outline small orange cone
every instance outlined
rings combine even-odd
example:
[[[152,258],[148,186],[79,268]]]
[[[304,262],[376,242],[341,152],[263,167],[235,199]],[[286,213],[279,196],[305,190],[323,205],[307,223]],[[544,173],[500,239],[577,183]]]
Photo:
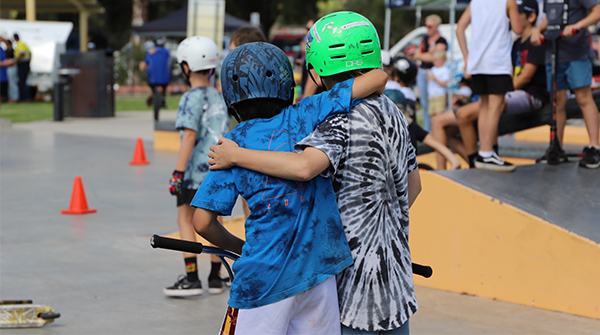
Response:
[[[82,181],[80,176],[76,176],[74,181],[74,185],[72,195],[70,206],[70,209],[66,210],[61,210],[61,213],[66,214],[82,214],[93,213],[97,211],[97,209],[89,209],[87,203]]]
[[[142,138],[138,138],[137,140],[133,158],[133,160],[128,164],[133,165],[146,165],[150,164],[150,162],[146,160],[143,144]]]

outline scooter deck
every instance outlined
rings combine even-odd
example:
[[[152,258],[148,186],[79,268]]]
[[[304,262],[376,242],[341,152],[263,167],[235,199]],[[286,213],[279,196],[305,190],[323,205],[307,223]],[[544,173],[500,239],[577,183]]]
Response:
[[[37,304],[33,304],[31,300],[27,300],[23,301],[4,301],[0,302],[0,328],[14,328],[37,327],[42,327],[49,323],[53,323],[54,319],[60,317],[60,313],[56,313],[54,308],[45,305]]]

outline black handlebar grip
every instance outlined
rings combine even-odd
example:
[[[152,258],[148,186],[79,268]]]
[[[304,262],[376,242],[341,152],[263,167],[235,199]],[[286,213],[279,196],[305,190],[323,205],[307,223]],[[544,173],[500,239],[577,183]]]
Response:
[[[414,263],[412,263],[412,269],[413,273],[424,277],[427,278],[431,277],[433,272],[432,268],[430,266],[426,266]]]
[[[159,248],[172,250],[197,254],[201,254],[203,250],[203,246],[201,243],[193,242],[182,240],[169,238],[160,236],[155,234],[150,239],[150,245],[154,248]]]

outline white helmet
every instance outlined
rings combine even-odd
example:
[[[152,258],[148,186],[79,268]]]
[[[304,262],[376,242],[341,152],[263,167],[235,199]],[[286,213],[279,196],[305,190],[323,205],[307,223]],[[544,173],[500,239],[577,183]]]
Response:
[[[218,63],[218,50],[216,44],[209,38],[201,36],[195,36],[184,39],[179,45],[177,49],[177,61],[180,65],[184,62],[187,63],[192,72],[216,68]]]

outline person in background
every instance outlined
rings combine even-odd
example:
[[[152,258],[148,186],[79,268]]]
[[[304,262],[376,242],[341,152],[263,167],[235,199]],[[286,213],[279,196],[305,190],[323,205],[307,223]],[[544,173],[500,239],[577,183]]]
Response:
[[[6,46],[6,51],[5,50],[3,46],[0,46],[0,101],[3,103],[8,101],[8,85],[9,85],[8,81],[7,68],[3,64],[7,59],[7,54],[6,52],[9,49],[10,42],[5,37],[5,32],[0,30],[0,42]]]
[[[28,85],[27,87],[27,78],[29,74],[30,70],[31,52],[28,46],[22,41],[21,41],[19,36],[16,32],[13,36],[15,41],[17,45],[14,52],[14,56],[13,61],[17,68],[19,83],[19,101],[27,102],[32,100],[31,95]]]
[[[431,131],[431,121],[428,108],[429,108],[427,85],[427,74],[433,66],[433,52],[438,51],[446,51],[448,48],[448,42],[440,34],[438,29],[442,21],[441,17],[435,14],[425,17],[425,26],[427,29],[427,36],[422,42],[419,49],[418,48],[414,55],[414,59],[421,62],[420,69],[417,78],[417,86],[419,89],[420,94],[419,99],[423,112],[423,128],[427,131]]]
[[[503,109],[504,95],[508,92],[514,90],[512,79],[511,49],[513,41],[509,27],[519,36],[523,30],[516,0],[497,0],[493,1],[479,0],[472,0],[458,22],[456,32],[457,39],[465,61],[465,73],[472,76],[472,83],[473,93],[481,96],[478,123],[480,142],[480,148],[475,161],[475,168],[506,172],[515,171],[515,166],[505,161],[494,152],[493,145],[497,142],[498,124]],[[470,50],[467,47],[465,30],[472,23]]]
[[[152,107],[153,98],[153,94],[156,87],[162,87],[162,102],[161,107],[166,107],[166,101],[167,87],[171,80],[170,61],[170,53],[164,46],[166,39],[163,35],[158,34],[154,36],[153,41],[155,46],[149,49],[144,59],[139,66],[141,71],[147,71],[148,83],[151,89],[150,95],[147,99],[147,105]],[[155,120],[158,120],[158,114],[155,114]]]
[[[177,61],[180,65],[183,73],[190,85],[190,90],[183,95],[179,103],[175,128],[181,132],[181,143],[177,161],[170,182],[169,192],[177,198],[177,221],[180,232],[181,239],[196,242],[196,234],[193,227],[193,221],[194,209],[190,204],[208,172],[208,158],[209,146],[217,142],[219,138],[229,131],[229,117],[222,97],[211,84],[209,79],[217,66],[218,60],[218,52],[216,44],[207,37],[199,36],[194,36],[186,39],[179,44],[177,51]],[[197,255],[192,253],[183,253],[186,275],[180,275],[175,283],[163,290],[164,294],[171,297],[184,297],[204,294],[198,275],[197,264]],[[211,271],[208,278],[209,294],[219,294],[224,292],[223,280],[220,276],[221,263],[215,256],[211,261]]]
[[[594,101],[591,90],[592,74],[592,63],[590,55],[591,48],[589,43],[590,37],[587,27],[600,22],[600,5],[597,0],[570,0],[568,15],[568,24],[563,30],[564,37],[558,43],[556,83],[557,91],[557,135],[561,145],[563,141],[566,122],[566,113],[567,89],[571,89],[583,114],[589,138],[589,145],[583,149],[584,156],[579,163],[580,167],[595,169],[600,167],[600,146],[599,135],[600,131],[598,109]],[[548,22],[547,18],[532,32],[531,43],[536,46],[541,44],[542,31],[546,30]],[[546,67],[548,91],[551,91],[552,80],[550,58],[551,60],[551,48],[546,47]],[[566,161],[566,155],[562,155],[561,161]]]
[[[450,77],[450,73],[448,68],[444,66],[446,59],[446,51],[435,51],[433,54],[433,59],[434,67],[427,73],[428,85],[429,113],[430,118],[445,111],[446,103],[446,89]]]

